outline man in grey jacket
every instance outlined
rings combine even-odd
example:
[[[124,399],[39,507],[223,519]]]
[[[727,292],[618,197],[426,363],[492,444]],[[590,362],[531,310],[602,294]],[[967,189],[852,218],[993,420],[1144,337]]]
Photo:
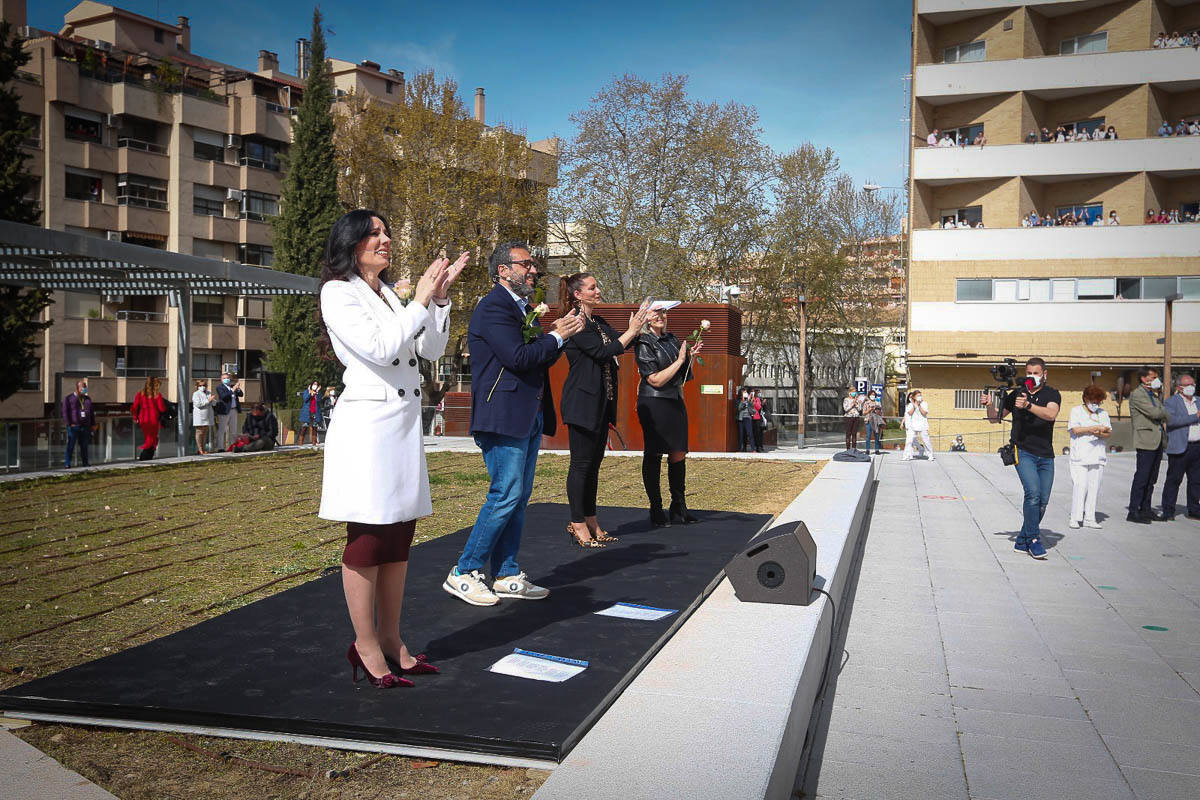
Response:
[[[1186,517],[1200,521],[1200,412],[1197,406],[1195,377],[1185,373],[1176,378],[1176,392],[1163,405],[1169,416],[1166,422],[1168,467],[1162,494],[1162,513],[1165,520],[1174,520],[1179,489],[1185,474],[1187,478],[1187,504]]]
[[[1129,398],[1130,414],[1136,451],[1136,467],[1131,489],[1127,521],[1144,524],[1154,521],[1162,521],[1163,517],[1154,513],[1151,507],[1152,492],[1157,481],[1166,437],[1162,424],[1168,419],[1168,413],[1156,394],[1163,386],[1156,367],[1144,367],[1139,370],[1140,385],[1133,390]]]

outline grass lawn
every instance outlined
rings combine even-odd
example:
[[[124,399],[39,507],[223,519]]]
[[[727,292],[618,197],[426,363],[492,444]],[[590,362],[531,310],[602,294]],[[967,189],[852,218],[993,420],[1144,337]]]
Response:
[[[86,474],[0,485],[0,688],[6,688],[160,637],[306,581],[339,564],[345,525],[318,519],[322,457],[312,450],[248,458]],[[15,733],[124,800],[204,797],[208,800],[243,798],[527,798],[547,776],[543,772],[427,761],[282,744],[35,723]],[[689,504],[697,508],[773,514],[782,510],[815,476],[821,465],[782,462],[696,459],[689,461]],[[417,543],[472,525],[489,481],[479,454],[433,453],[428,458],[435,516],[418,522]],[[601,479],[600,505],[645,506],[638,458],[606,458]],[[565,502],[566,456],[542,456],[531,502]],[[327,778],[329,770],[350,770],[348,777]]]

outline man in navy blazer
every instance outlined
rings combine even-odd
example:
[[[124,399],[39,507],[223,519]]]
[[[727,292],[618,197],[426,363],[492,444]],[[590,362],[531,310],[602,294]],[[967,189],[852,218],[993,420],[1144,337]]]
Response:
[[[1178,493],[1183,477],[1187,477],[1186,502],[1186,516],[1191,519],[1200,519],[1200,412],[1197,404],[1195,379],[1191,374],[1183,373],[1176,378],[1176,393],[1164,402],[1164,406],[1169,415],[1165,425],[1167,436],[1166,452],[1168,460],[1168,469],[1162,492],[1162,513],[1165,520],[1175,519]]]
[[[444,590],[472,605],[493,606],[503,597],[543,600],[550,592],[530,582],[517,561],[526,507],[532,491],[541,436],[554,434],[557,422],[547,375],[549,367],[559,358],[564,340],[583,330],[584,317],[572,314],[558,319],[548,334],[535,319],[526,342],[526,317],[539,272],[525,244],[510,242],[497,246],[489,259],[489,269],[496,286],[476,305],[467,329],[472,377],[472,433],[483,455],[491,480],[489,492],[461,556],[443,584]],[[486,566],[490,566],[493,585],[488,587]]]

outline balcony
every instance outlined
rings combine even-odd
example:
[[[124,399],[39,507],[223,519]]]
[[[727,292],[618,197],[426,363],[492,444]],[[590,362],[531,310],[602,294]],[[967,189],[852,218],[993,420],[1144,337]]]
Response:
[[[921,16],[930,16],[932,21],[938,24],[945,24],[990,12],[1013,9],[1015,4],[1010,0],[917,0],[916,11]],[[1062,0],[1023,0],[1022,5],[1035,9],[1041,6],[1069,7],[1069,3]],[[1080,11],[1087,9],[1087,4],[1081,4]]]
[[[913,152],[913,179],[937,185],[964,181],[1016,176],[1070,178],[1142,172],[1179,174],[1200,170],[1200,137],[1173,137],[1100,141],[943,148],[919,148]]]
[[[916,68],[914,91],[917,97],[937,105],[991,95],[1019,91],[1036,91],[1042,99],[1050,100],[1098,90],[1145,83],[1156,84],[1173,92],[1200,89],[1196,54],[1191,47],[1165,50],[1145,50],[960,63],[923,65]]]
[[[956,230],[918,230],[913,232],[911,256],[913,261],[1010,261],[1182,258],[1196,259],[1200,251],[1200,224],[1154,225],[1136,225],[1046,228],[995,228]]]
[[[291,118],[285,111],[275,110],[283,108],[258,97],[242,97],[237,100],[240,113],[239,124],[235,132],[244,136],[261,136],[278,141],[287,142],[291,140]]]
[[[104,172],[116,172],[117,150],[99,143],[65,138],[57,145],[63,163],[69,166]]]
[[[996,331],[1024,331],[1090,333],[1121,332],[1155,334],[1162,336],[1165,304],[1160,300],[1110,300],[1104,301],[1022,302],[994,302],[960,303],[950,301],[938,302],[912,302],[910,314],[910,328],[913,332],[952,331],[958,333],[988,333],[994,336]],[[1175,306],[1173,331],[1177,334],[1200,334],[1200,301],[1182,301]]]

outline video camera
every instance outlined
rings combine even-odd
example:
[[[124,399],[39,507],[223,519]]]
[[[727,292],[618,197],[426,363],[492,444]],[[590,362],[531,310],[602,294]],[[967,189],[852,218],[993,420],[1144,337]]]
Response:
[[[1005,358],[1002,363],[990,367],[990,371],[995,381],[1003,383],[1011,388],[1015,385],[1018,374],[1018,363],[1016,359],[1010,358]]]

